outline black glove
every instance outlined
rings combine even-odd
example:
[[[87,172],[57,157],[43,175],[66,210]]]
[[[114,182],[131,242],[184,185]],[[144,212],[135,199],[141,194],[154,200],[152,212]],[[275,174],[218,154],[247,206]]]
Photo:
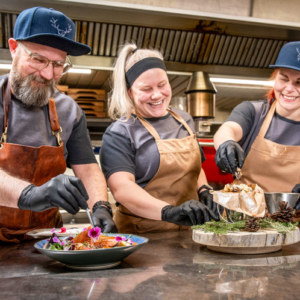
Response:
[[[300,184],[296,184],[292,190],[292,193],[300,193]],[[300,210],[300,196],[296,203],[294,207],[294,209],[299,210]]]
[[[201,202],[194,200],[190,200],[176,207],[171,205],[164,206],[161,211],[162,216],[162,220],[180,225],[190,226],[194,225],[203,224],[211,219],[218,220],[217,214],[216,216],[212,210],[211,210]]]
[[[238,143],[232,140],[228,140],[226,141],[220,145],[216,153],[215,158],[216,165],[223,171],[227,172],[228,173],[234,174],[238,167],[241,168],[243,164],[244,160],[244,151]]]
[[[96,226],[100,227],[102,232],[107,233],[117,233],[118,231],[116,226],[112,218],[112,211],[110,203],[106,201],[97,201],[93,207],[92,212],[93,212],[92,217],[93,220],[95,225]]]
[[[212,188],[206,185],[202,185],[198,190],[198,195],[199,201],[205,205],[211,210],[213,211],[215,215],[219,217],[219,213],[220,212],[221,215],[223,211],[223,207],[219,205],[219,211],[218,213],[218,205],[217,203],[213,201],[213,196],[210,192],[210,190],[214,190]]]
[[[293,193],[300,193],[300,184],[297,184],[293,187],[292,192]]]
[[[86,209],[88,207],[87,202],[89,197],[83,184],[79,178],[73,176],[69,176],[62,174],[53,178],[44,184],[40,186],[36,186],[32,184],[26,187],[22,192],[18,200],[18,208],[26,210],[31,210],[36,212],[40,212],[48,209],[54,207],[60,207],[64,209],[68,212],[72,214],[76,214],[80,208]]]

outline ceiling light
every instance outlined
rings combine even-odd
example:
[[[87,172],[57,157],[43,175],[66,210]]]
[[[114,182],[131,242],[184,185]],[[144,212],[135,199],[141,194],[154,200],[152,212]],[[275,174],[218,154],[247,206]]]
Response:
[[[69,73],[84,74],[91,74],[91,69],[75,68],[70,68],[68,72]]]
[[[227,78],[223,78],[211,77],[210,80],[214,83],[223,83],[241,85],[249,85],[264,86],[268,86],[273,87],[274,83],[274,81],[266,80],[251,80],[245,79]]]

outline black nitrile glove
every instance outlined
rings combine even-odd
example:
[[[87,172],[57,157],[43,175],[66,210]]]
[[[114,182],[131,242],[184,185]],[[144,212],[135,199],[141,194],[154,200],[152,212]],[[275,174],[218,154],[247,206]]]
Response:
[[[210,192],[210,190],[214,190],[212,188],[206,185],[202,185],[198,190],[198,195],[199,201],[205,205],[211,210],[213,211],[216,216],[218,216],[218,220],[219,218],[219,213],[220,212],[221,215],[223,211],[223,207],[219,205],[219,212],[218,213],[218,205],[217,203],[213,201],[213,196]]]
[[[96,226],[100,227],[102,232],[107,233],[117,233],[118,231],[116,226],[112,218],[112,211],[110,203],[106,201],[97,201],[93,207],[92,212],[93,212],[92,217],[93,220],[95,225]]]
[[[18,208],[25,210],[31,210],[36,212],[40,212],[48,209],[54,207],[60,207],[64,209],[68,212],[72,214],[76,214],[80,208],[86,209],[88,207],[87,202],[89,197],[83,184],[79,178],[62,174],[60,174],[50,180],[44,184],[40,186],[36,186],[32,184],[26,187],[22,192],[18,200]]]
[[[300,184],[297,184],[293,187],[292,192],[293,193],[300,193]]]
[[[218,220],[218,216],[214,214],[215,213],[202,203],[198,201],[194,200],[190,200],[176,207],[171,205],[168,205],[162,208],[161,212],[162,216],[162,220],[179,225],[191,226],[194,225],[202,224],[212,219]]]
[[[292,193],[300,193],[300,184],[296,184],[292,190]],[[299,210],[300,210],[300,199],[299,197],[298,201],[297,201],[295,206],[294,209]]]
[[[237,168],[241,168],[244,162],[244,151],[240,145],[236,142],[232,140],[228,140],[221,144],[218,149],[215,156],[215,160],[216,164],[221,170],[226,172],[229,173],[234,174],[237,169]]]

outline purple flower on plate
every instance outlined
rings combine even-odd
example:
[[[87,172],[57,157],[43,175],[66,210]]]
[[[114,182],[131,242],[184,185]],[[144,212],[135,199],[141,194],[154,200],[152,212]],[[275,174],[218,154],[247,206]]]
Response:
[[[97,227],[92,228],[88,230],[88,235],[90,238],[97,239],[101,234],[101,230],[100,228],[96,226]]]
[[[58,237],[54,236],[52,240],[53,240],[54,243],[60,243],[60,239],[59,241]]]
[[[126,239],[126,237],[124,236],[116,236],[115,240],[116,238],[116,241],[125,241]]]
[[[52,228],[51,231],[51,233],[55,232],[56,228]]]

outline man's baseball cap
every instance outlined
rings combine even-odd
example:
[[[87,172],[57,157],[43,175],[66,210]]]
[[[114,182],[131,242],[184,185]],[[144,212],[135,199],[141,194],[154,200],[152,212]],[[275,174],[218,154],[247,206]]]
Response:
[[[27,41],[52,47],[66,52],[70,55],[77,56],[87,54],[91,51],[90,47],[84,44],[75,41],[75,25],[73,21],[61,12],[57,11],[52,8],[35,7],[24,10],[20,13],[16,20],[14,28],[14,40]]]
[[[273,68],[284,68],[293,69],[299,71],[300,71],[300,41],[293,41],[295,42],[290,42],[285,44],[281,49],[274,65],[271,65],[268,67]]]

